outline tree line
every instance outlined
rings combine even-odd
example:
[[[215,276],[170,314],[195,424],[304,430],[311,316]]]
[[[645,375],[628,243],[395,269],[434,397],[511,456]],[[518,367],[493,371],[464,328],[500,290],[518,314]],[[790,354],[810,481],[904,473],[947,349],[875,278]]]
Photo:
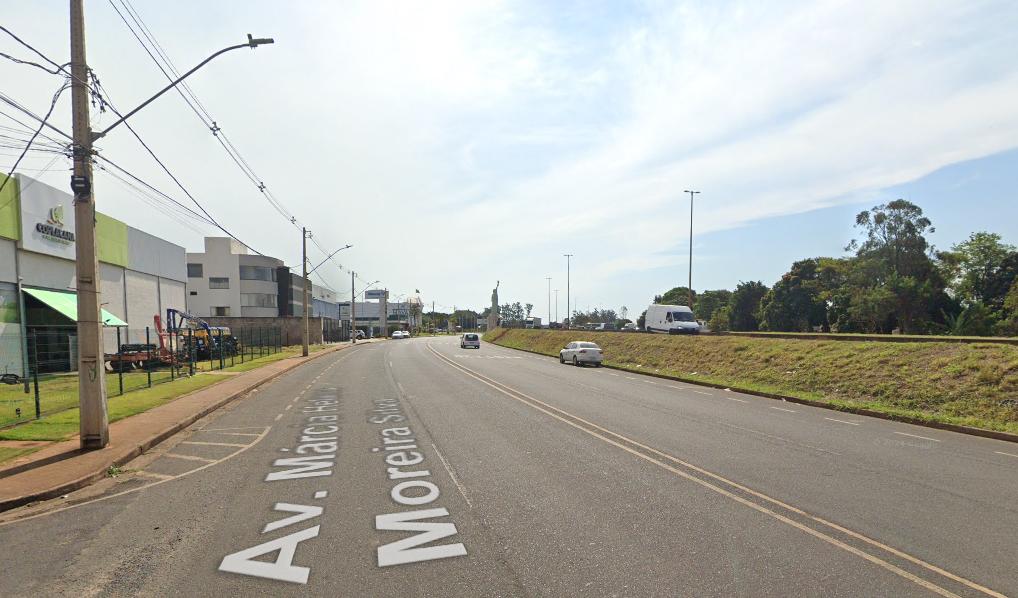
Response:
[[[693,294],[693,312],[713,330],[925,334],[1018,336],[1018,250],[993,232],[976,232],[949,250],[937,251],[925,238],[935,229],[918,205],[899,199],[858,213],[854,222],[861,235],[846,246],[847,256],[808,258],[794,262],[784,275],[770,287],[759,281],[740,282],[734,290],[710,290]],[[659,304],[688,304],[688,288],[678,286],[653,299]]]

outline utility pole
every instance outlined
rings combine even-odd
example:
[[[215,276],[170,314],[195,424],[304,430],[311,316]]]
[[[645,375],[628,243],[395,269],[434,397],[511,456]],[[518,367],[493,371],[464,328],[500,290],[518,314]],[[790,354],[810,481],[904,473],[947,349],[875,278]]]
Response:
[[[573,254],[564,254],[565,257],[567,257],[567,316],[568,324],[567,328],[572,328],[572,319],[570,311],[569,313],[570,301],[570,260]]]
[[[548,324],[550,329],[551,317],[551,283],[552,277],[545,277],[548,282]]]
[[[691,309],[693,305],[693,294],[691,281],[692,261],[693,235],[693,211],[694,195],[700,193],[700,191],[690,190],[685,190],[683,191],[690,194],[690,225],[689,248],[689,263],[688,286],[688,305]]]
[[[560,290],[558,289],[554,289],[555,297],[555,321],[558,322],[559,320],[558,305],[559,307],[559,298],[558,294]]]
[[[306,227],[302,227],[302,287],[303,291],[302,296],[303,320],[302,353],[305,357],[309,355],[309,321],[308,298],[308,282],[307,259],[307,244],[308,232]]]
[[[92,133],[89,122],[89,110],[88,73],[85,50],[83,0],[70,0],[71,77],[73,144],[73,173],[71,186],[74,193],[76,261],[78,364],[80,420],[80,446],[82,450],[102,449],[109,443],[108,410],[102,347],[102,335],[98,281],[98,266],[95,237],[95,208],[92,184]]]
[[[356,344],[356,325],[355,306],[356,302],[355,287],[355,272],[351,270],[351,338],[352,344]]]

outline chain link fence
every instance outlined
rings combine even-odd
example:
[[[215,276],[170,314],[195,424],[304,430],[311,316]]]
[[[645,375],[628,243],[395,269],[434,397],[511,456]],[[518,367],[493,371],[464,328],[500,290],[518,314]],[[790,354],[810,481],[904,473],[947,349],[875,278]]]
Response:
[[[292,352],[279,328],[271,327],[188,329],[160,334],[153,328],[140,329],[106,329],[107,337],[115,335],[117,352],[105,354],[107,394],[111,401],[116,397],[182,378],[218,371],[241,371],[282,352]],[[78,407],[78,353],[76,329],[72,327],[32,327],[23,340],[19,333],[0,333],[0,363],[5,364],[0,387],[0,429]]]

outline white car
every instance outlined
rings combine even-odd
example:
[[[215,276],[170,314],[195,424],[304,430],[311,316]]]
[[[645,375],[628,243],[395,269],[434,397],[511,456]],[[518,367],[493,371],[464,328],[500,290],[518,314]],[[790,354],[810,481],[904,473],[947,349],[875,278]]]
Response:
[[[466,333],[461,336],[461,349],[472,348],[480,349],[480,338],[478,334],[474,333]]]
[[[394,339],[408,338],[411,336],[407,331],[397,330],[392,333],[391,338]]]
[[[576,366],[587,364],[594,364],[596,368],[601,366],[603,358],[603,353],[600,347],[596,343],[581,341],[575,341],[566,345],[560,352],[560,363],[571,363]]]

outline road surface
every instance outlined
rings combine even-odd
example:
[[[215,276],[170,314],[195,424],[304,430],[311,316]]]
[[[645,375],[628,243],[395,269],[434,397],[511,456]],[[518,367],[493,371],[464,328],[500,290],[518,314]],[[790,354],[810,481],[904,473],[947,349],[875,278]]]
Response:
[[[555,596],[1018,596],[1018,445],[802,406],[601,368],[577,368],[543,357],[484,344],[480,350],[461,350],[455,338],[419,338],[366,345],[313,361],[201,421],[127,467],[121,475],[63,499],[2,515],[0,537],[5,570],[0,582],[0,596],[86,595]]]

